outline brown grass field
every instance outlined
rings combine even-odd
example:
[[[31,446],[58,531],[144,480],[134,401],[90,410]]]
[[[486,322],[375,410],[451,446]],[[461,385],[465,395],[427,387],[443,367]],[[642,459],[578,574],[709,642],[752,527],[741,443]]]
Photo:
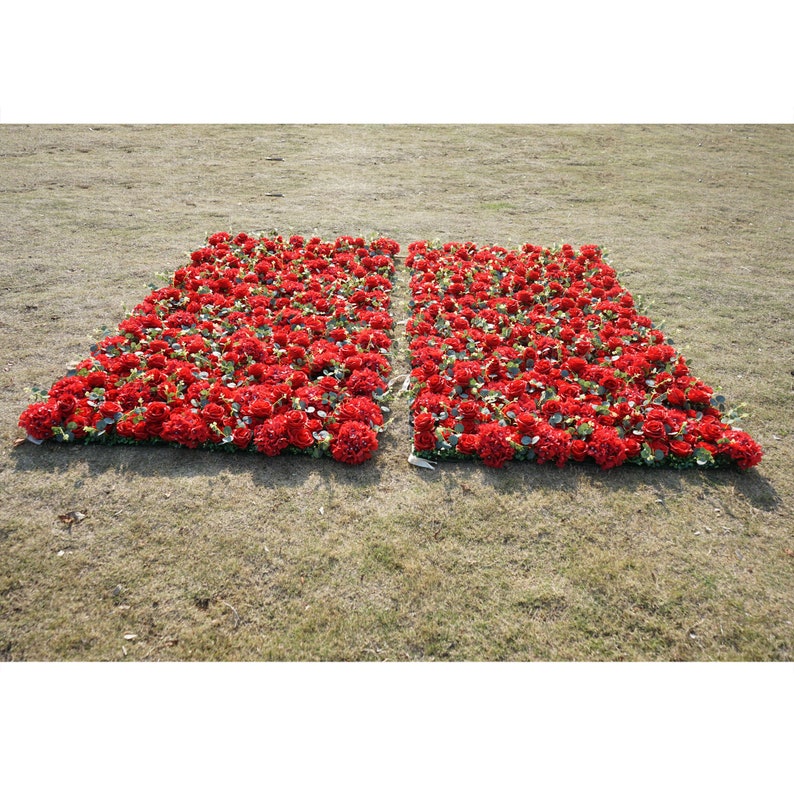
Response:
[[[794,654],[794,311],[794,126],[411,126],[79,126],[0,126],[0,661],[791,661]],[[131,308],[211,234],[218,230],[394,237],[405,250],[412,239],[463,240],[504,245],[600,244],[623,281],[689,360],[692,371],[749,414],[742,426],[764,446],[766,456],[756,471],[557,468],[514,463],[499,472],[468,463],[445,463],[430,471],[410,467],[407,401],[394,397],[391,422],[374,459],[359,468],[299,457],[238,456],[167,448],[15,444],[18,417],[36,387],[48,388]],[[393,302],[398,321],[407,317],[407,274],[400,272]],[[393,373],[407,372],[406,344],[396,336]],[[57,517],[78,510],[87,518],[69,527]]]

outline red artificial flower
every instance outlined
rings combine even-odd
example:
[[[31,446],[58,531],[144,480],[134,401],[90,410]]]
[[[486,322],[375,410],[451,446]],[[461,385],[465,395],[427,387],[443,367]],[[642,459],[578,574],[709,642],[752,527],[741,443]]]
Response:
[[[356,421],[348,421],[341,424],[337,433],[330,445],[331,454],[335,460],[349,464],[359,464],[369,459],[378,446],[376,433],[364,423]]]
[[[34,403],[24,410],[19,420],[19,426],[23,428],[28,436],[33,439],[40,441],[52,437],[54,421],[53,412],[54,405],[52,401],[47,403]]]
[[[195,448],[208,441],[210,434],[207,424],[199,415],[189,411],[171,412],[168,418],[162,425],[162,429],[159,434],[162,439],[191,448]]]
[[[257,450],[269,456],[276,456],[289,446],[289,440],[287,437],[287,424],[285,419],[282,415],[278,415],[265,420],[258,426],[254,432],[254,442]]]
[[[762,458],[762,449],[759,444],[752,439],[746,432],[734,429],[729,431],[726,435],[727,443],[725,447],[728,456],[737,464],[740,469],[746,469],[758,465]]]
[[[220,232],[209,236],[206,245],[191,254],[188,263],[175,271],[171,285],[152,291],[120,324],[117,332],[102,339],[70,375],[54,383],[47,402],[28,407],[19,418],[32,440],[56,439],[160,440],[189,446],[231,444],[233,448],[254,448],[269,455],[288,448],[329,454],[329,438],[346,421],[360,421],[373,433],[383,427],[383,414],[379,407],[391,370],[386,351],[390,346],[389,295],[398,243],[381,237],[369,247],[362,238],[342,237],[331,243],[296,235],[270,238]]]
[[[627,459],[625,444],[613,427],[605,426],[597,426],[588,438],[587,449],[588,453],[604,471],[620,465]]]
[[[515,456],[515,450],[512,444],[514,434],[510,429],[494,422],[481,425],[477,437],[477,452],[485,465],[496,468],[500,468]]]
[[[453,241],[436,248],[421,240],[409,245],[406,264],[411,273],[412,314],[406,325],[412,359],[412,414],[415,447],[437,458],[489,454],[494,423],[515,432],[517,456],[562,465],[568,460],[592,459],[605,470],[629,461],[680,466],[709,462],[699,450],[708,451],[716,464],[730,460],[741,466],[754,465],[761,453],[744,440],[734,442],[708,387],[690,375],[688,365],[647,317],[639,314],[634,301],[596,246],[583,246],[578,253],[568,244],[555,251],[527,244],[516,251]],[[424,411],[435,413],[441,431],[451,430],[456,444],[431,444]]]
[[[250,444],[253,437],[253,431],[248,425],[239,425],[232,431],[232,443],[237,447],[241,449],[246,449]]]

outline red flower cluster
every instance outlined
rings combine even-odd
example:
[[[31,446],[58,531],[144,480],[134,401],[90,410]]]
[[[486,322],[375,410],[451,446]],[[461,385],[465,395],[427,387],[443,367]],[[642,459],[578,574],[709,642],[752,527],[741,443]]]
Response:
[[[270,238],[220,232],[209,237],[206,245],[190,255],[190,263],[175,272],[171,285],[154,291],[119,325],[118,332],[103,339],[75,369],[52,386],[44,401],[31,404],[18,421],[31,440],[130,442],[164,441],[192,448],[225,445],[230,449],[254,449],[271,456],[287,450],[330,455],[345,463],[362,463],[377,447],[377,433],[385,421],[379,404],[387,388],[392,321],[389,309],[397,242],[382,237],[367,244],[362,238],[340,237],[333,243],[298,236]]]
[[[412,316],[407,325],[412,361],[410,396],[414,451],[425,458],[477,457],[488,466],[500,467],[511,458],[555,463],[591,460],[605,470],[625,463],[678,466],[735,464],[744,470],[761,462],[761,447],[746,433],[730,426],[736,417],[725,411],[724,399],[691,374],[686,362],[642,313],[596,246],[582,246],[578,252],[567,244],[555,251],[526,244],[519,251],[452,241],[436,248],[425,242],[410,243],[406,264],[411,270]]]

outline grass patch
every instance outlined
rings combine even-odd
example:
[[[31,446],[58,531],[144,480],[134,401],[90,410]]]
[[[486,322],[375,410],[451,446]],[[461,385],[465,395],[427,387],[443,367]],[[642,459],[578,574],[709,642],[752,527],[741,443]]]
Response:
[[[791,364],[780,351],[794,335],[791,299],[792,138],[789,128],[769,126],[434,126],[184,127],[0,127],[1,148],[20,156],[0,158],[0,212],[15,235],[0,238],[4,277],[0,298],[0,329],[10,342],[0,357],[0,660],[390,660],[764,660],[791,661],[794,644],[794,559],[790,532],[794,494]],[[47,386],[97,338],[96,328],[115,326],[142,297],[156,272],[173,271],[206,235],[222,228],[322,236],[383,234],[399,241],[443,239],[499,244],[600,244],[633,294],[642,295],[699,377],[751,412],[743,427],[765,447],[765,458],[755,472],[567,469],[511,464],[497,473],[458,461],[428,472],[408,466],[409,432],[406,400],[393,400],[390,424],[373,459],[353,470],[326,459],[263,459],[166,448],[12,445],[32,386]],[[507,186],[523,195],[517,214],[481,199]],[[408,318],[406,280],[401,273],[392,296],[397,320]],[[407,346],[398,339],[392,358],[394,374],[407,372]],[[87,515],[70,529],[57,518],[71,510]]]

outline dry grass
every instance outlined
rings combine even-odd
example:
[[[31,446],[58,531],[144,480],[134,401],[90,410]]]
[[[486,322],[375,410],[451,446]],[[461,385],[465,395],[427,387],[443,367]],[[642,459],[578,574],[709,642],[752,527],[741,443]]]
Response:
[[[794,501],[792,393],[793,128],[752,126],[378,127],[0,127],[0,326],[5,342],[0,360],[0,659],[10,660],[791,660],[794,653]],[[765,446],[766,458],[757,471],[659,471],[629,468],[603,473],[592,467],[551,468],[514,464],[500,472],[453,462],[430,472],[408,466],[407,405],[399,398],[376,460],[358,468],[294,457],[270,459],[157,448],[12,445],[32,386],[46,387],[147,292],[157,273],[176,269],[207,234],[222,229],[392,236],[405,248],[412,239],[472,240],[479,243],[600,243],[634,295],[642,295],[698,375],[752,413],[743,426]],[[397,340],[394,372],[407,370],[406,345]],[[406,317],[405,275],[396,292],[396,311]],[[88,517],[71,526],[57,517],[75,509]]]

